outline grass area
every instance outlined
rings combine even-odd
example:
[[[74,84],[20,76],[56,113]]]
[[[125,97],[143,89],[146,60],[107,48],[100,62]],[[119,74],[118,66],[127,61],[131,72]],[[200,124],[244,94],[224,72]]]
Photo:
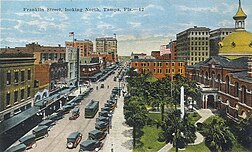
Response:
[[[202,117],[196,112],[192,112],[194,113],[189,113],[188,117],[190,121],[194,124],[197,122],[195,121],[197,121]]]
[[[226,121],[224,119],[217,115],[213,115],[215,116],[212,116],[208,118],[203,122],[206,124],[210,124],[210,122],[214,119],[218,119],[219,120]]]
[[[155,125],[153,126],[144,126],[144,128],[140,131],[143,131],[143,135],[140,137],[140,140],[135,140],[137,141],[136,146],[136,148],[132,151],[137,152],[152,152],[157,151],[163,147],[164,145],[165,147],[165,142],[159,142],[158,139],[158,134],[163,131],[161,129],[157,129]]]
[[[194,145],[190,145],[185,148],[186,149],[180,150],[179,151],[183,152],[181,151],[186,152],[200,152],[198,151],[203,152],[210,152],[210,151],[207,146],[206,147],[204,143],[200,143],[202,144]],[[173,148],[168,152],[175,152],[176,151],[175,148]]]
[[[148,117],[159,122],[161,122],[161,113],[148,113]]]

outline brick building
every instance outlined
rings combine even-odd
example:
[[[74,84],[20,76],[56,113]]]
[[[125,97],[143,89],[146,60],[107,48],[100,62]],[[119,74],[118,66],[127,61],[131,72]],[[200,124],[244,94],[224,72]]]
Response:
[[[94,51],[93,46],[93,42],[90,40],[87,39],[83,40],[76,40],[72,42],[70,41],[66,41],[65,43],[66,47],[73,47],[77,49],[78,47],[80,51],[80,56],[81,58],[90,56],[93,52]]]
[[[20,53],[0,53],[0,72],[1,76],[0,81],[0,121],[7,119],[29,108],[33,105],[34,89],[34,63],[35,59],[32,54]]]
[[[131,67],[137,69],[138,74],[145,74],[150,73],[155,77],[159,79],[161,79],[168,76],[171,77],[175,76],[177,74],[181,74],[179,75],[185,76],[185,62],[176,60],[167,60],[149,59],[132,59],[131,62]]]
[[[111,54],[114,62],[117,62],[118,61],[117,57],[118,59],[117,48],[117,39],[114,37],[104,37],[102,38],[96,38],[96,53],[106,53]]]

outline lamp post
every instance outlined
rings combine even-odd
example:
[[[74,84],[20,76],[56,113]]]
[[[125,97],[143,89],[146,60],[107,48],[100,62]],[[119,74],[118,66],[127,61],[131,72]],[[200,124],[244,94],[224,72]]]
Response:
[[[118,89],[119,93],[118,94],[120,98],[120,77],[119,79],[118,77],[119,87]]]

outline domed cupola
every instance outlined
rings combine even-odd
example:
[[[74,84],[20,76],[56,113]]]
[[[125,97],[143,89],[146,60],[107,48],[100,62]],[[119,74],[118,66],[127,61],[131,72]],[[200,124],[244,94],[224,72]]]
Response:
[[[235,29],[238,30],[244,30],[245,28],[245,20],[247,17],[247,16],[244,12],[241,6],[241,0],[239,0],[239,5],[238,10],[237,12],[233,18],[235,21]]]

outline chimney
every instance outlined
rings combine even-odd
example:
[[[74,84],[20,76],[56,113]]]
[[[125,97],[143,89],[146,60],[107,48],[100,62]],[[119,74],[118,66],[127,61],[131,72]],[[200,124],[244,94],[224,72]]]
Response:
[[[248,77],[252,78],[252,56],[251,56],[249,57],[248,58]]]

